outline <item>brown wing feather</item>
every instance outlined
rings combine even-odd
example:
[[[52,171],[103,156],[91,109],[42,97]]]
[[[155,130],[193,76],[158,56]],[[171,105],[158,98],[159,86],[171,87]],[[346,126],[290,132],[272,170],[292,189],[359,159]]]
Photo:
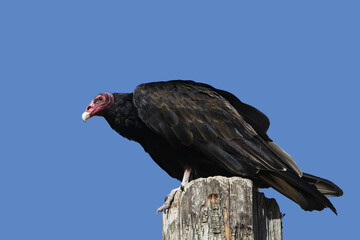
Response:
[[[137,87],[134,92],[134,103],[138,110],[140,118],[152,129],[165,138],[174,146],[193,146],[197,148],[209,157],[209,161],[216,161],[216,164],[226,168],[231,172],[242,175],[253,175],[260,170],[282,171],[286,170],[287,166],[269,147],[266,141],[261,138],[250,124],[246,122],[241,114],[224,98],[220,94],[205,86],[196,84],[189,82],[181,82],[162,82],[143,84]]]

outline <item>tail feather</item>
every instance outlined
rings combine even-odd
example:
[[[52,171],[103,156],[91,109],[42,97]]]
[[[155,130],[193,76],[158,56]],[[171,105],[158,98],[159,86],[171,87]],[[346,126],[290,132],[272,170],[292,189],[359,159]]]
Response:
[[[337,185],[330,181],[313,175],[305,173],[303,173],[303,177],[301,177],[309,183],[315,185],[318,190],[323,194],[326,196],[339,197],[343,195],[343,192]]]
[[[326,196],[318,190],[315,182],[307,182],[308,178],[302,178],[290,172],[286,171],[284,172],[264,172],[259,176],[261,180],[265,182],[273,188],[289,198],[300,205],[303,210],[309,211],[318,210],[322,210],[327,207],[331,209],[336,215],[337,213],[335,208]],[[307,176],[315,177],[311,175],[307,175]],[[322,183],[325,181],[320,181],[318,182]],[[315,179],[310,177],[309,177],[309,179]]]

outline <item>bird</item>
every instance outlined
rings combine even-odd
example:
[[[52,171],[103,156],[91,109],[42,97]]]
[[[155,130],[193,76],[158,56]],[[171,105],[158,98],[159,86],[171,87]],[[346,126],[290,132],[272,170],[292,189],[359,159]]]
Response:
[[[302,172],[292,157],[276,144],[267,134],[270,122],[266,115],[254,107],[243,102],[230,92],[218,89],[210,85],[190,80],[171,80],[145,83],[138,85],[132,93],[102,93],[97,95],[86,108],[82,116],[84,122],[94,116],[102,116],[109,123],[110,127],[122,136],[130,140],[138,142],[156,163],[170,176],[181,181],[180,187],[172,190],[164,204],[156,212],[166,211],[170,206],[176,192],[183,190],[185,185],[190,181],[199,178],[205,178],[218,175],[228,177],[237,176],[250,179],[260,188],[266,188],[271,187],[295,202],[305,211],[322,210],[329,207],[336,215],[336,209],[327,197],[338,197],[343,195],[343,191],[334,183],[326,179]]]

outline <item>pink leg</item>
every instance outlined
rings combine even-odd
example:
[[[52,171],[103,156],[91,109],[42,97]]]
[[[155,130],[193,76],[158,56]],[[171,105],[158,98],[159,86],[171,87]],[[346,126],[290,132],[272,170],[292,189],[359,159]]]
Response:
[[[169,195],[168,195],[164,204],[164,205],[159,208],[156,213],[157,214],[160,212],[168,210],[170,207],[172,202],[173,202],[175,195],[179,190],[183,191],[184,189],[185,183],[186,185],[189,181],[190,180],[191,168],[186,167],[184,173],[181,185],[177,188],[172,190]]]
[[[183,188],[185,185],[186,184],[190,181],[188,180],[190,180],[191,168],[186,167],[184,173],[181,185]]]

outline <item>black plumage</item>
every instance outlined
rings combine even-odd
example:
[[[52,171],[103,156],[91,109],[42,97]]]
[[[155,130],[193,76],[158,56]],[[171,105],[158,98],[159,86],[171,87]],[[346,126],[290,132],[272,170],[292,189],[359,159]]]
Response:
[[[336,210],[326,196],[342,196],[342,190],[330,181],[301,172],[292,158],[273,142],[266,133],[269,127],[269,119],[261,112],[255,108],[242,102],[231,93],[214,88],[210,85],[189,81],[176,80],[172,81],[147,83],[139,85],[133,93],[124,94],[118,93],[112,93],[113,102],[105,113],[97,115],[103,115],[113,129],[126,138],[139,142],[157,164],[171,176],[181,181],[186,168],[191,168],[191,179],[218,175],[227,176],[239,176],[249,178],[261,187],[272,187],[297,203],[306,211],[321,210],[328,206],[336,214]]]

